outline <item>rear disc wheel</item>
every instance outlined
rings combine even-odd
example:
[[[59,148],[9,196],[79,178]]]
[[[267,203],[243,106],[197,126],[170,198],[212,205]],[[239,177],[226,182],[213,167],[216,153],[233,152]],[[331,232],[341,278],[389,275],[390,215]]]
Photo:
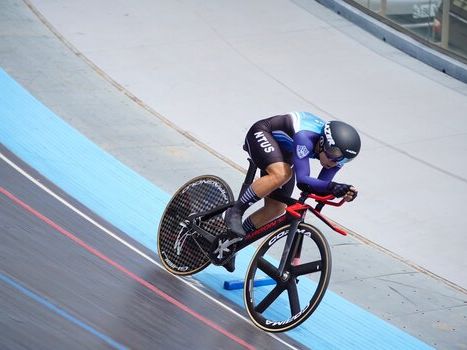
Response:
[[[200,235],[192,229],[187,219],[189,215],[211,210],[219,206],[233,202],[234,198],[231,189],[225,181],[216,176],[207,175],[192,179],[180,188],[174,195],[168,204],[162,216],[159,226],[157,240],[158,252],[164,267],[171,272],[178,275],[190,275],[200,271],[210,264],[209,254],[210,243]],[[198,224],[202,229],[216,236],[228,231],[221,214],[220,214]]]

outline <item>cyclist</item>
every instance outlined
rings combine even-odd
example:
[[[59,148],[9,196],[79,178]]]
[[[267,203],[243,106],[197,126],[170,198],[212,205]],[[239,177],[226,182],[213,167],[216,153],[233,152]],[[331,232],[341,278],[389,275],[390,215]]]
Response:
[[[275,116],[258,121],[251,127],[246,136],[244,148],[261,171],[261,177],[255,180],[243,193],[233,207],[226,212],[225,222],[234,234],[242,236],[283,214],[286,204],[270,198],[275,194],[289,197],[292,193],[295,185],[295,177],[297,182],[297,187],[303,191],[324,195],[331,194],[337,197],[343,197],[347,202],[355,199],[358,193],[356,188],[348,184],[333,182],[333,177],[344,165],[358,155],[361,145],[360,137],[353,127],[341,121],[332,121],[326,122],[320,118],[308,112],[293,112],[288,114]],[[251,215],[242,223],[242,217],[247,208],[262,198],[265,198],[265,205]],[[322,168],[316,178],[310,175],[309,158],[320,160]],[[229,271],[234,268],[234,262],[232,258],[230,266],[225,266]]]

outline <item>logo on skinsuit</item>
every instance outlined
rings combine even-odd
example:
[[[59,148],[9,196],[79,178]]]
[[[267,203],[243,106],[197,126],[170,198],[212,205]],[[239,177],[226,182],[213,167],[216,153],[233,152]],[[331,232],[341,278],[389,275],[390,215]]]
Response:
[[[264,135],[264,133],[262,132],[256,132],[254,134],[257,141],[260,145],[264,152],[269,153],[275,150],[274,149],[274,148]]]
[[[296,150],[298,158],[301,159],[305,157],[310,153],[306,146],[304,145],[297,145]]]

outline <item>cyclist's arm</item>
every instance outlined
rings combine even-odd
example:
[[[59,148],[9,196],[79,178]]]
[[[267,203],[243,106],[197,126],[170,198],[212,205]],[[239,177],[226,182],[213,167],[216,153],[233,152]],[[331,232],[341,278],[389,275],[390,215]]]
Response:
[[[341,168],[343,166],[338,165],[332,168],[328,169],[327,169],[323,167],[319,174],[318,179],[320,179],[326,181],[331,182],[335,175]]]
[[[317,178],[311,177],[310,174],[310,166],[309,157],[313,155],[316,142],[319,142],[319,134],[309,131],[300,131],[294,135],[294,150],[293,159],[297,185],[299,188],[304,187],[313,192],[319,194],[329,194],[329,186],[332,179],[339,169],[339,167],[328,169],[323,168]]]

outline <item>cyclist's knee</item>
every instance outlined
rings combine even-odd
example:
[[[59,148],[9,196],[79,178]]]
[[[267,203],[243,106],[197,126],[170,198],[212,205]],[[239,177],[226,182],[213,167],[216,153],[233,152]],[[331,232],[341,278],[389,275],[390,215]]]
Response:
[[[292,175],[292,170],[290,166],[286,163],[275,163],[268,167],[267,170],[269,176],[276,187],[279,187],[283,185],[289,181]]]

